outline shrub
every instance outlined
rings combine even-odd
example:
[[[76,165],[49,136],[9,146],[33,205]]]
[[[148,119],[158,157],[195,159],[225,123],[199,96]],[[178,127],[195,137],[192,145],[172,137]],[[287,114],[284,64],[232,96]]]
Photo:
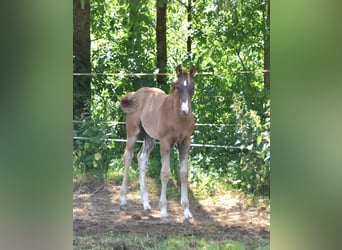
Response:
[[[102,176],[106,176],[110,165],[110,163],[113,158],[113,149],[115,145],[113,141],[106,140],[108,133],[108,128],[104,126],[100,126],[93,123],[89,121],[84,121],[80,123],[74,123],[74,135],[80,136],[85,139],[78,139],[74,140],[73,160],[73,164],[74,172],[77,173],[85,174],[96,171]]]
[[[233,103],[231,107],[233,112],[233,116],[235,120],[234,135],[235,145],[240,147],[241,151],[237,156],[237,161],[228,168],[232,183],[242,190],[259,194],[269,195],[270,183],[269,176],[270,178],[270,111],[269,100],[266,106],[264,117],[264,123],[261,122],[261,118],[256,111],[248,109],[244,97],[239,94],[233,94]]]

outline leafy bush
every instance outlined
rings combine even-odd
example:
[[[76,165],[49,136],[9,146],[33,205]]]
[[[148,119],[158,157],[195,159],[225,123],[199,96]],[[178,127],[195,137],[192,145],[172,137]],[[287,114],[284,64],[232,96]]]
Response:
[[[84,174],[93,173],[95,169],[95,171],[102,176],[106,176],[110,165],[110,163],[113,158],[113,154],[112,152],[115,146],[115,142],[106,140],[108,133],[108,129],[104,126],[99,126],[94,123],[88,121],[84,121],[80,123],[74,123],[74,136],[78,136],[84,138],[74,140],[73,160],[73,164],[74,172]]]
[[[225,124],[201,126],[196,127],[194,134],[194,141],[197,143],[226,146],[226,148],[193,147],[191,151],[190,168],[190,176],[192,185],[201,192],[197,195],[204,196],[211,195],[220,190],[224,184],[228,189],[232,187],[249,193],[253,193],[263,195],[269,195],[270,181],[270,113],[269,100],[264,106],[265,113],[261,116],[249,107],[242,93],[234,93],[232,96],[232,103],[228,109],[219,109],[213,114],[219,117],[223,117],[225,113],[229,113],[226,117]]]
[[[270,175],[270,113],[269,100],[266,106],[266,110],[264,116],[264,123],[261,122],[261,117],[257,115],[256,111],[250,110],[247,107],[246,102],[243,96],[238,94],[233,94],[233,103],[231,107],[235,121],[234,134],[235,145],[240,147],[241,151],[237,156],[236,164],[231,165],[229,168],[229,174],[232,179],[233,184],[245,191],[261,194],[269,195],[270,181],[269,179]]]

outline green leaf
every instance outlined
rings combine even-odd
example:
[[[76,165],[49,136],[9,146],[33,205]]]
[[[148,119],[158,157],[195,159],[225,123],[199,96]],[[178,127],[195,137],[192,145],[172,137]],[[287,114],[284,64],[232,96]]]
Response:
[[[262,140],[262,135],[259,135],[257,138],[257,145],[261,145],[260,144]]]
[[[248,164],[245,164],[241,171],[243,172],[247,170],[248,166]]]
[[[95,160],[97,161],[101,159],[102,157],[103,156],[99,153],[96,153],[94,156]]]

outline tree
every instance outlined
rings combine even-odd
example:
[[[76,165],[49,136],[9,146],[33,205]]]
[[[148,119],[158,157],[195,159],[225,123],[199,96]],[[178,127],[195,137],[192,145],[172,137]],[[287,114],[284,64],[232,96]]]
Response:
[[[167,72],[166,68],[167,64],[167,49],[166,32],[166,28],[167,6],[167,0],[157,0],[157,10],[156,17],[157,15],[156,21],[157,19],[156,26],[156,33],[157,61],[156,66],[159,70],[159,73],[165,73]],[[161,88],[166,85],[166,76],[164,75],[158,75],[157,78],[158,86]]]
[[[191,0],[188,0],[187,9],[187,21],[189,26],[188,27],[187,45],[187,49],[188,59],[191,59],[192,56],[191,51],[192,40],[191,39],[191,30],[192,14],[192,4]]]
[[[264,46],[264,86],[266,89],[270,89],[270,42],[270,0],[267,0],[265,4],[264,19],[265,19]]]
[[[74,72],[81,73],[91,73],[90,54],[90,7],[89,0],[73,0],[73,46],[74,68]],[[74,119],[77,119],[86,117],[90,117],[90,112],[91,90],[90,86],[91,78],[90,76],[74,76],[73,81],[73,115]]]

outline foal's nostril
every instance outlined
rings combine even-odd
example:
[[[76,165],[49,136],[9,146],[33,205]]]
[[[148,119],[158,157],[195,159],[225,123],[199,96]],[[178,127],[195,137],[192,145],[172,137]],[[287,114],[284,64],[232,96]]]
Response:
[[[180,111],[182,115],[188,115],[189,114],[189,110],[187,110],[181,109]]]

